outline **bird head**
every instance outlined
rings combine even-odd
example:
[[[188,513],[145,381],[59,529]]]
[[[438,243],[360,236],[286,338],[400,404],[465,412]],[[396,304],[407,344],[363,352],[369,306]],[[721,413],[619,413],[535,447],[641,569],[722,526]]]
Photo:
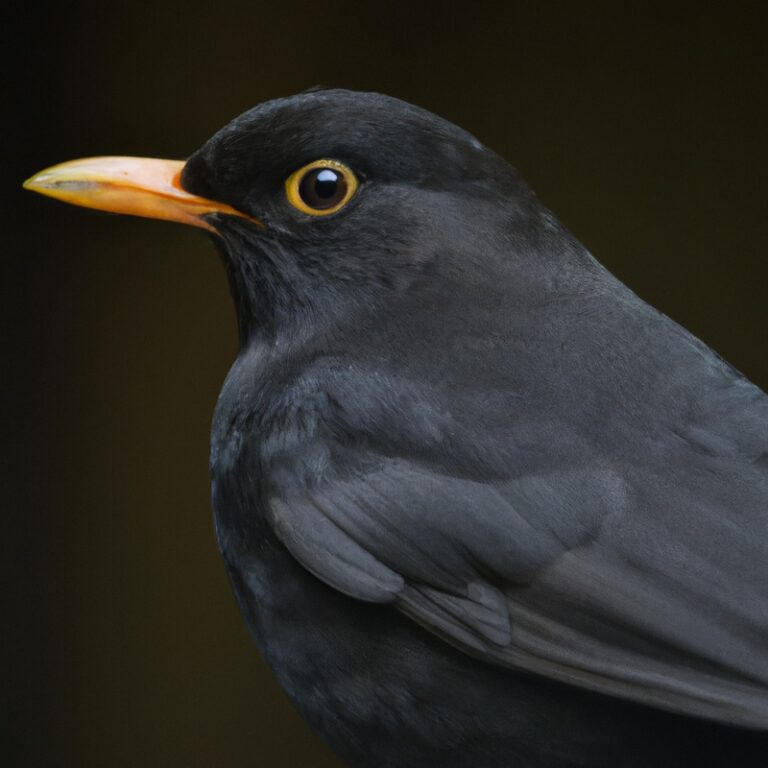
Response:
[[[211,231],[223,255],[235,299],[242,341],[256,334],[285,333],[320,324],[344,311],[347,317],[393,301],[426,282],[443,283],[448,293],[467,282],[481,261],[488,267],[489,254],[510,251],[497,240],[510,237],[521,217],[529,220],[533,196],[511,166],[465,131],[423,109],[384,95],[343,90],[318,90],[264,103],[234,119],[184,162],[141,158],[109,157],[72,161],[40,172],[26,182],[26,188],[84,207],[187,223]]]

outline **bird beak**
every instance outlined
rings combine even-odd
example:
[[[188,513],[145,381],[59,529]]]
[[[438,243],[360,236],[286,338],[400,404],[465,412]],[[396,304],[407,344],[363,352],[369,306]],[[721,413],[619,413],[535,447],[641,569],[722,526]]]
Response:
[[[178,222],[215,231],[213,224],[204,217],[208,214],[219,213],[248,219],[262,226],[260,221],[237,210],[228,205],[190,194],[181,187],[180,178],[185,161],[129,157],[97,157],[66,162],[41,171],[23,183],[24,188],[76,205],[99,210]]]

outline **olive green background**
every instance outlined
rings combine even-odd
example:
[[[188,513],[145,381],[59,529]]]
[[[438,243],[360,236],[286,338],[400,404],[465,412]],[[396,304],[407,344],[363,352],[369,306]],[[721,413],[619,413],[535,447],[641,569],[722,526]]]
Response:
[[[114,154],[185,157],[226,121],[257,102],[322,84],[383,91],[418,103],[462,125],[518,166],[540,196],[592,251],[640,295],[689,328],[762,386],[768,384],[766,333],[768,286],[766,102],[768,68],[763,19],[749,6],[615,4],[247,2],[189,2],[151,4],[88,2],[3,11],[2,143],[3,333],[3,597],[2,762],[7,765],[76,766],[334,766],[337,762],[294,712],[251,644],[229,589],[211,530],[207,459],[210,417],[221,382],[236,351],[235,326],[224,274],[209,240],[199,231],[163,223],[111,217],[68,207],[19,191],[22,179],[49,164],[85,155]]]

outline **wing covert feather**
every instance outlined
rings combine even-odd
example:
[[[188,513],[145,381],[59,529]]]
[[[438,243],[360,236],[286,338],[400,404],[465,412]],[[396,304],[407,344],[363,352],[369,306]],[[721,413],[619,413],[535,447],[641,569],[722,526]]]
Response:
[[[749,606],[766,605],[765,587],[747,573],[718,572],[734,583],[720,594],[681,575],[694,558],[670,528],[635,525],[637,497],[615,471],[602,469],[555,472],[493,484],[445,475],[400,459],[378,458],[367,473],[325,483],[305,495],[271,499],[274,528],[291,552],[316,576],[348,595],[373,602],[392,602],[417,622],[467,652],[499,664],[544,675],[590,689],[685,713],[768,729],[768,618],[723,602],[728,596],[753,590]],[[654,544],[653,537],[667,536],[667,541]],[[639,530],[646,534],[643,542],[635,541]],[[719,530],[720,537],[740,528]]]

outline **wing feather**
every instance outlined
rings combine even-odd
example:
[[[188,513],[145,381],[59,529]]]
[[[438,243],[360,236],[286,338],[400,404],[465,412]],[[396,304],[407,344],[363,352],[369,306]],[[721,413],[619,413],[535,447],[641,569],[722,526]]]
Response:
[[[676,711],[753,727],[768,728],[768,589],[765,575],[765,539],[743,529],[749,518],[717,521],[717,510],[704,506],[698,511],[696,536],[682,537],[686,516],[664,525],[664,515],[642,506],[660,502],[637,493],[612,470],[580,470],[525,477],[495,484],[444,475],[401,459],[369,457],[370,472],[322,485],[307,494],[271,499],[274,528],[291,552],[316,576],[348,595],[368,601],[393,603],[422,625],[466,651],[493,662]],[[743,567],[742,557],[751,548],[762,573]],[[713,559],[717,552],[730,547],[737,556]]]

